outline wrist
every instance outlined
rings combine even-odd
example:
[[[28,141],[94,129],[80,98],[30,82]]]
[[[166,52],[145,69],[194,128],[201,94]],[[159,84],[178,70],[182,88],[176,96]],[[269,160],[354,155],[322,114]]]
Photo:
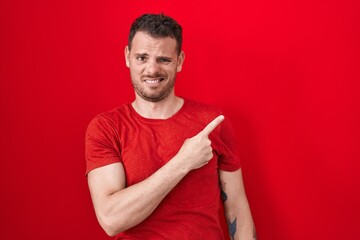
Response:
[[[177,154],[170,161],[173,166],[174,170],[185,176],[186,175],[191,171],[191,168],[185,164],[186,162],[182,157]]]

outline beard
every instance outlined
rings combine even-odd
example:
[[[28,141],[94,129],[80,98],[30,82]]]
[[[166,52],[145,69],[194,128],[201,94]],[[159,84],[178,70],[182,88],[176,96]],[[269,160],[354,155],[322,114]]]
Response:
[[[175,82],[175,79],[162,80],[164,81],[168,81],[164,84],[163,82],[160,86],[152,86],[148,89],[142,85],[143,81],[142,80],[138,81],[134,80],[132,76],[131,81],[134,89],[137,94],[138,95],[143,99],[147,101],[154,102],[158,102],[164,99],[169,96],[169,95],[173,90]],[[164,76],[160,76],[156,75],[157,76],[146,76],[146,78],[159,78]]]

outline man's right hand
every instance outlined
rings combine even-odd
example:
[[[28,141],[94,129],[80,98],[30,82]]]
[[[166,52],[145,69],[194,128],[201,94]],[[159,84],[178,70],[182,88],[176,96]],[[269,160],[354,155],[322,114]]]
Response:
[[[211,146],[211,142],[209,138],[209,134],[224,120],[224,116],[220,115],[208,124],[203,130],[193,137],[186,140],[179,151],[177,157],[184,160],[183,166],[186,166],[189,171],[199,168],[205,165],[212,159],[213,155],[212,147]]]

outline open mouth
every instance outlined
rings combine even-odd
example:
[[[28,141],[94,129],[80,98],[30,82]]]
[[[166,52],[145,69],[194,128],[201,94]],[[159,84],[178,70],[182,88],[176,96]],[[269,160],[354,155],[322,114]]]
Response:
[[[153,84],[159,83],[164,80],[166,79],[162,77],[160,78],[146,79],[144,80],[146,83]]]

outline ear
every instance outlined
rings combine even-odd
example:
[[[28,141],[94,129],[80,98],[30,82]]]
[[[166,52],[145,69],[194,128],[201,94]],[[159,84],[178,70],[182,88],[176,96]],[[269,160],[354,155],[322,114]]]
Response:
[[[129,59],[130,51],[128,46],[126,46],[124,50],[124,53],[126,65],[129,69],[130,62],[129,64]]]
[[[177,72],[180,72],[182,70],[182,66],[184,62],[185,58],[185,54],[184,51],[180,51],[182,52],[179,54],[177,65]]]

